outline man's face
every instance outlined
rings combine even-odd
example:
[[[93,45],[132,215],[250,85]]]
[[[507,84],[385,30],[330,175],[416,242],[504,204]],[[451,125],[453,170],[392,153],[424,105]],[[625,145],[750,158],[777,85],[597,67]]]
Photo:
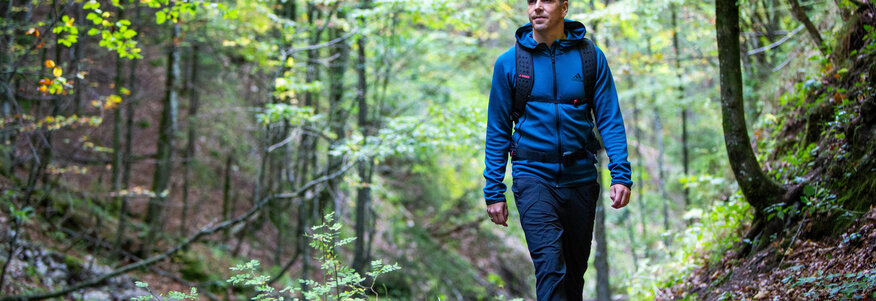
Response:
[[[568,9],[568,2],[561,0],[528,0],[528,13],[529,19],[535,31],[546,31],[563,25],[564,19]]]

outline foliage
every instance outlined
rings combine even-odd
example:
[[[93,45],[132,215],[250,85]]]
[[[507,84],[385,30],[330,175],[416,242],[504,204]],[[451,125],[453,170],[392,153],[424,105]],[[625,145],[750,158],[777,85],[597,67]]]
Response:
[[[288,296],[299,292],[305,300],[366,300],[361,297],[370,292],[377,295],[374,286],[378,277],[401,268],[397,264],[385,265],[379,260],[371,261],[371,270],[366,273],[371,282],[370,286],[365,284],[366,279],[350,267],[343,264],[337,254],[337,249],[354,241],[356,238],[341,238],[341,224],[334,221],[334,213],[329,213],[324,216],[324,223],[313,227],[314,233],[307,236],[311,239],[310,245],[319,253],[316,259],[321,262],[321,268],[325,275],[323,282],[309,279],[302,279],[298,281],[310,288],[304,291],[298,286],[288,286],[278,291],[266,284],[270,276],[256,274],[260,262],[255,260],[230,268],[238,273],[227,280],[230,284],[246,287],[253,287],[259,294],[252,300],[299,300]]]
[[[876,287],[876,270],[871,269],[853,273],[836,273],[825,275],[824,271],[820,270],[813,272],[811,276],[805,277],[797,277],[789,276],[781,280],[791,288],[802,286],[812,287],[801,294],[806,298],[814,298],[827,297],[830,299],[864,299],[870,297],[876,297],[876,291],[869,296],[861,294],[866,293]],[[801,264],[790,268],[793,270],[798,270],[804,267]],[[828,296],[823,296],[819,295],[819,291],[827,291]]]
[[[168,292],[166,297],[164,294],[155,295],[149,288],[148,283],[138,281],[134,284],[139,288],[147,290],[150,294],[150,295],[135,297],[130,300],[135,301],[148,301],[153,300],[158,301],[181,300],[198,300],[198,293],[196,288],[191,288],[190,292],[188,293],[173,291]]]
[[[727,248],[739,240],[739,234],[737,230],[746,222],[750,220],[750,209],[748,204],[742,197],[740,192],[730,197],[728,201],[714,204],[708,211],[703,212],[697,209],[690,210],[687,214],[699,219],[678,236],[673,247],[676,251],[671,258],[663,262],[653,262],[648,261],[641,263],[639,271],[633,276],[630,286],[627,291],[633,299],[653,299],[657,290],[661,288],[673,286],[683,280],[690,270],[707,262],[716,262]]]

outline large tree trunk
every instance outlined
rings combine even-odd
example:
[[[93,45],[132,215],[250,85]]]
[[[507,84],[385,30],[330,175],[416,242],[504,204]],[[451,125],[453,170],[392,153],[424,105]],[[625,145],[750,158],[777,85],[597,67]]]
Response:
[[[819,50],[826,56],[828,54],[824,46],[822,38],[818,30],[808,17],[803,9],[799,4],[798,0],[787,0],[791,6],[791,12],[794,17],[804,25],[807,31]]]
[[[172,164],[174,137],[177,131],[177,118],[178,94],[180,70],[179,64],[180,58],[180,50],[177,44],[180,37],[180,26],[177,22],[172,26],[172,34],[169,45],[166,86],[166,94],[163,101],[163,108],[162,117],[160,122],[157,152],[157,159],[153,181],[152,190],[156,196],[150,199],[147,211],[146,222],[149,227],[146,238],[143,243],[143,257],[149,257],[157,236],[163,229],[163,219],[164,211],[169,194],[170,180],[173,164]]]
[[[756,211],[755,220],[761,218],[765,208],[778,202],[786,192],[785,188],[774,182],[766,176],[757,161],[752,148],[745,121],[740,60],[739,23],[739,9],[735,0],[716,0],[716,25],[720,72],[722,122],[726,147],[731,167],[738,183],[746,199]]]

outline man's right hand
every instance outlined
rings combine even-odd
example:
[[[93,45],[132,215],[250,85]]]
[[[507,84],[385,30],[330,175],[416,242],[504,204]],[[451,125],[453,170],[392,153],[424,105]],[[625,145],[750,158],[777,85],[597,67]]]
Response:
[[[507,202],[499,202],[493,204],[487,205],[487,212],[490,218],[493,223],[507,227],[507,221],[508,215]]]

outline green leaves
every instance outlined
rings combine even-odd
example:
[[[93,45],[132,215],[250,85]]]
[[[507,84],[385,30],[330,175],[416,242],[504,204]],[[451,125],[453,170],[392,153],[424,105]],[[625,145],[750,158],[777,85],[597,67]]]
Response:
[[[308,285],[309,290],[302,292],[298,286],[290,286],[278,291],[266,283],[270,280],[269,276],[257,274],[260,261],[254,260],[229,268],[238,273],[230,277],[227,282],[237,286],[251,287],[260,293],[251,300],[259,301],[297,299],[291,297],[297,292],[301,294],[305,300],[367,300],[358,297],[366,294],[368,290],[372,290],[378,276],[401,269],[397,264],[385,265],[379,259],[371,262],[371,270],[365,274],[372,278],[371,287],[366,287],[363,283],[366,279],[354,270],[342,263],[336,253],[339,247],[352,243],[356,238],[341,238],[341,232],[342,224],[334,220],[334,213],[328,213],[323,217],[324,223],[312,227],[312,233],[305,235],[311,239],[310,245],[318,252],[316,257],[321,263],[321,268],[324,272],[325,277],[322,282],[310,279],[302,279],[297,282]]]

